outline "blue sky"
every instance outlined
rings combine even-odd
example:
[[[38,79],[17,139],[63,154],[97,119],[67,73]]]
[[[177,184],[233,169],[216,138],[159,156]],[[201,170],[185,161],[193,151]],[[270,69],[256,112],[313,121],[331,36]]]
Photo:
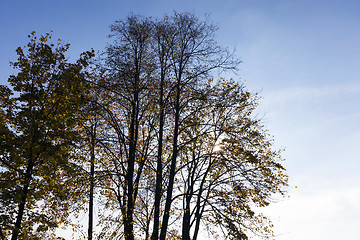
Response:
[[[357,229],[360,224],[360,127],[360,1],[256,0],[164,0],[150,1],[140,0],[126,1],[104,0],[40,1],[0,0],[0,83],[5,84],[8,77],[13,72],[8,62],[16,59],[15,49],[27,43],[27,35],[35,29],[40,35],[53,30],[55,37],[63,39],[71,44],[70,53],[73,57],[78,56],[80,52],[91,49],[102,50],[108,41],[109,25],[116,20],[125,18],[131,12],[149,16],[161,16],[165,13],[171,14],[173,10],[193,12],[202,18],[206,14],[210,14],[211,18],[219,27],[217,38],[221,45],[231,48],[236,47],[236,54],[242,61],[237,78],[244,82],[249,89],[259,93],[262,97],[258,115],[263,116],[265,125],[274,136],[276,146],[285,148],[286,167],[290,176],[290,198],[284,199],[264,210],[274,221],[279,240],[358,239]]]

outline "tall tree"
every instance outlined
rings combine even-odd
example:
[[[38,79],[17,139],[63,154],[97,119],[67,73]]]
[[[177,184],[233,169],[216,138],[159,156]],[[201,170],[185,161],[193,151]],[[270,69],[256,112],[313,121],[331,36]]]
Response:
[[[80,128],[81,130],[81,135],[79,139],[79,144],[74,149],[75,155],[82,161],[78,161],[79,168],[83,169],[83,174],[79,176],[80,181],[86,186],[83,187],[89,190],[85,190],[88,194],[88,239],[90,240],[94,239],[94,202],[96,195],[96,191],[95,189],[98,184],[101,173],[99,166],[99,158],[101,158],[100,134],[99,132],[103,130],[103,126],[104,120],[101,116],[102,112],[102,107],[100,102],[99,89],[97,85],[97,81],[102,76],[97,75],[96,68],[93,68],[87,81],[88,87],[87,95],[84,95],[84,103],[80,114],[79,114],[82,120]]]
[[[171,92],[168,88],[169,80],[171,74],[170,70],[171,66],[171,54],[174,48],[176,31],[174,27],[171,23],[169,17],[165,17],[162,21],[155,22],[154,27],[153,34],[155,54],[158,68],[157,77],[156,77],[158,89],[157,91],[159,95],[158,104],[158,116],[159,120],[158,133],[158,148],[156,160],[156,177],[154,197],[154,206],[153,229],[151,237],[152,240],[157,240],[159,236],[160,216],[160,209],[163,190],[163,156],[164,134],[165,116],[168,99]]]
[[[192,119],[188,119],[191,123],[182,133],[182,138],[192,143],[181,151],[180,160],[181,188],[179,197],[183,199],[183,208],[182,239],[197,239],[201,222],[209,227],[215,223],[219,230],[223,230],[225,237],[232,239],[245,239],[253,233],[263,236],[271,236],[270,225],[262,215],[255,215],[250,205],[267,206],[271,200],[271,193],[285,193],[280,189],[287,185],[287,177],[284,173],[284,168],[280,165],[281,157],[278,151],[271,150],[271,141],[267,138],[266,133],[262,128],[260,121],[253,117],[252,113],[256,106],[256,99],[240,85],[231,80],[221,80],[206,87],[206,98],[196,105],[200,107]]]
[[[215,226],[229,238],[246,238],[246,226],[249,222],[249,230],[260,217],[256,218],[250,207],[252,203],[262,206],[267,204],[272,193],[282,192],[282,187],[286,185],[286,176],[282,167],[279,163],[281,159],[279,153],[271,150],[271,141],[266,138],[265,132],[260,126],[260,121],[254,118],[252,112],[256,104],[250,94],[239,85],[230,80],[222,79],[211,81],[217,73],[223,70],[235,70],[239,62],[225,49],[219,46],[213,38],[217,28],[206,20],[202,21],[188,13],[175,13],[159,20],[132,15],[124,21],[117,21],[111,28],[113,41],[106,50],[103,68],[104,78],[99,82],[102,112],[101,116],[105,121],[101,145],[108,156],[104,158],[103,194],[106,199],[105,206],[112,214],[103,217],[105,229],[99,236],[103,238],[164,240],[168,238],[196,239],[201,228]],[[254,233],[267,228],[265,224],[257,228],[253,227]]]
[[[118,21],[111,27],[112,35],[116,41],[107,48],[107,58],[105,61],[105,69],[106,81],[103,85],[108,101],[103,102],[106,109],[106,118],[111,130],[112,135],[111,148],[106,148],[112,156],[111,165],[108,165],[108,170],[113,173],[110,180],[110,185],[111,192],[115,194],[115,198],[121,210],[125,239],[130,240],[134,240],[134,208],[148,155],[149,145],[149,140],[152,136],[152,124],[153,118],[149,116],[149,110],[153,105],[151,102],[153,93],[151,83],[151,73],[153,70],[149,48],[150,48],[151,24],[148,19],[137,16],[131,16],[125,21]]]
[[[88,201],[89,211],[88,239],[93,239],[93,214],[95,185],[99,191],[98,198],[103,201],[100,223],[105,227],[98,235],[99,239],[135,239],[158,240],[173,239],[196,240],[201,230],[212,229],[223,233],[223,237],[229,239],[247,239],[252,233],[266,238],[271,232],[267,219],[253,211],[252,206],[267,206],[271,201],[272,194],[284,194],[283,187],[287,185],[287,176],[281,164],[280,152],[273,149],[271,140],[253,112],[257,104],[255,98],[238,83],[218,77],[223,70],[235,70],[239,63],[230,52],[218,45],[214,38],[217,28],[207,20],[201,20],[190,13],[176,13],[156,20],[131,14],[125,21],[116,21],[111,27],[111,42],[106,49],[105,56],[92,76],[86,70],[93,52],[85,52],[76,63],[69,63],[65,56],[69,46],[61,43],[51,44],[51,34],[38,38],[32,32],[28,46],[17,50],[19,58],[13,65],[20,72],[15,76],[10,76],[9,81],[15,93],[7,87],[0,85],[0,239],[34,239],[55,238],[49,232],[61,223],[67,223],[70,210]]]
[[[171,133],[173,141],[169,173],[168,178],[168,183],[166,187],[166,197],[160,236],[160,240],[165,240],[173,197],[175,176],[177,171],[177,160],[179,152],[179,127],[183,128],[182,124],[184,123],[189,114],[185,110],[191,101],[198,97],[196,89],[200,88],[206,78],[209,77],[213,70],[235,69],[238,63],[228,51],[218,46],[214,38],[216,27],[206,21],[201,21],[193,15],[188,13],[175,13],[172,17],[172,24],[176,32],[175,37],[175,42],[171,57],[174,82],[173,104],[171,107],[174,113],[173,121],[174,123],[173,132]]]
[[[5,120],[1,127],[3,131],[8,131],[7,135],[2,136],[0,150],[2,154],[0,160],[2,184],[1,201],[8,204],[1,206],[6,211],[2,218],[2,232],[6,234],[12,229],[11,240],[33,238],[34,239],[42,238],[40,234],[54,228],[67,219],[70,204],[82,195],[71,181],[71,175],[75,174],[76,170],[69,160],[69,151],[78,138],[76,128],[78,121],[78,110],[82,102],[81,98],[85,85],[85,74],[84,70],[93,54],[89,52],[83,53],[80,59],[75,63],[68,63],[65,54],[69,47],[69,43],[65,45],[59,40],[55,43],[49,44],[51,37],[50,33],[37,39],[34,31],[29,37],[29,42],[26,48],[17,48],[18,60],[11,64],[20,72],[15,76],[10,76],[9,81],[15,92],[14,97],[9,96],[9,88],[2,92],[2,100],[6,99],[8,106],[2,106],[2,113]]]

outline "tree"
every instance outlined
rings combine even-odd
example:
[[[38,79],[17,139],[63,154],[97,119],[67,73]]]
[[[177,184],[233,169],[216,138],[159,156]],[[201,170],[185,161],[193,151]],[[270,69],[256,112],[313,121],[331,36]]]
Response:
[[[287,185],[287,178],[283,167],[278,163],[282,160],[279,151],[271,150],[271,141],[267,139],[266,131],[264,131],[259,120],[253,117],[252,113],[256,106],[256,99],[240,85],[231,80],[222,80],[206,87],[206,97],[199,106],[195,116],[188,120],[191,124],[182,132],[182,140],[193,143],[181,151],[179,171],[180,173],[181,188],[179,196],[183,201],[183,208],[182,239],[197,239],[200,223],[209,226],[214,224],[231,239],[246,239],[249,234],[253,233],[265,237],[271,235],[270,224],[264,216],[256,215],[251,208],[252,204],[259,206],[267,206],[271,200],[271,194],[277,193],[284,194],[281,188]]]
[[[104,184],[107,199],[113,214],[116,207],[109,202],[117,202],[121,216],[114,219],[105,230],[112,226],[113,231],[101,236],[129,239],[142,238],[155,240],[169,238],[196,239],[201,227],[219,226],[225,236],[245,239],[248,233],[247,229],[260,233],[262,229],[267,229],[269,225],[251,225],[263,218],[255,216],[250,207],[252,203],[262,206],[267,205],[272,193],[282,192],[282,187],[286,186],[287,176],[283,173],[284,169],[279,163],[281,159],[279,152],[271,150],[271,141],[267,139],[265,131],[260,127],[260,121],[253,118],[252,112],[256,105],[255,99],[243,87],[230,80],[220,79],[212,82],[215,71],[234,70],[239,62],[226,50],[217,45],[214,39],[216,27],[206,21],[201,21],[190,13],[176,13],[157,20],[133,15],[123,21],[117,21],[111,28],[114,41],[108,46],[104,63],[104,80],[100,85],[104,92],[104,114],[108,127],[105,147],[109,157],[106,161],[108,177]],[[230,204],[233,199],[236,205]]]
[[[156,172],[154,206],[153,229],[151,237],[152,240],[157,240],[159,235],[160,215],[160,207],[163,189],[163,159],[164,131],[166,107],[167,106],[166,101],[168,98],[169,90],[165,89],[169,81],[168,77],[171,66],[171,56],[172,50],[175,44],[175,37],[176,33],[175,29],[170,22],[170,18],[166,17],[161,21],[157,21],[154,25],[154,47],[156,54],[157,65],[159,69],[157,73],[157,82],[159,96],[158,103],[158,116],[159,120],[158,133],[158,145],[156,161]]]
[[[163,190],[167,189],[161,229],[164,238],[167,231],[176,167],[178,147],[178,133],[183,105],[192,98],[190,89],[199,84],[210,71],[217,68],[234,68],[235,64],[227,52],[213,44],[212,35],[215,29],[212,25],[197,20],[193,15],[185,14],[177,14],[157,21],[137,16],[131,16],[125,21],[117,21],[111,28],[115,42],[109,45],[105,65],[107,79],[106,88],[106,98],[111,99],[111,107],[107,107],[109,123],[113,129],[114,137],[117,141],[117,149],[112,149],[112,155],[117,156],[114,165],[116,188],[112,188],[112,192],[116,192],[116,199],[122,199],[119,205],[122,210],[125,238],[133,240],[131,223],[137,224],[132,217],[134,213],[133,206],[137,201],[137,196],[142,180],[151,178],[155,164],[155,197],[154,207],[150,208],[150,212],[154,210],[155,217],[152,238],[158,239],[158,233],[160,217],[160,203],[163,199]],[[163,154],[163,137],[166,133],[167,153]],[[155,161],[150,156],[154,156],[154,148],[157,144],[157,156]],[[164,125],[173,130],[164,132]],[[148,235],[149,227],[145,227],[145,235]],[[152,191],[146,190],[147,194],[153,195]],[[115,168],[116,164],[125,168]],[[143,134],[139,136],[139,129]],[[164,183],[168,184],[162,187]]]
[[[149,145],[149,140],[152,136],[152,123],[153,119],[149,114],[149,108],[153,107],[152,100],[151,78],[152,66],[149,53],[151,26],[149,20],[137,16],[133,16],[124,21],[117,21],[111,28],[113,35],[117,39],[115,43],[111,45],[107,48],[107,58],[105,61],[105,82],[98,84],[104,87],[104,98],[102,103],[105,120],[108,124],[107,138],[103,142],[110,156],[108,164],[105,168],[109,175],[108,181],[105,185],[111,194],[115,194],[114,198],[120,209],[125,238],[130,240],[134,239],[134,213],[137,209],[134,206],[139,190],[139,186],[148,157]]]
[[[171,56],[171,62],[172,76],[174,79],[173,105],[171,107],[174,112],[174,131],[171,133],[173,142],[172,145],[170,167],[168,175],[169,179],[166,188],[166,197],[160,236],[160,240],[165,240],[168,226],[171,205],[173,201],[172,196],[174,189],[174,181],[177,170],[176,169],[179,151],[179,128],[183,128],[182,123],[193,114],[186,111],[188,105],[197,98],[197,90],[213,70],[235,69],[238,63],[229,52],[217,45],[213,37],[216,30],[215,26],[204,21],[201,21],[193,15],[188,13],[182,14],[175,13],[172,18],[172,25],[175,30],[174,43]]]
[[[77,169],[70,159],[70,150],[78,139],[77,129],[79,118],[77,117],[79,109],[82,103],[81,99],[84,91],[86,74],[84,70],[88,64],[89,59],[93,56],[92,52],[83,53],[80,59],[75,63],[68,63],[64,53],[69,49],[69,44],[64,45],[59,39],[56,44],[48,44],[52,36],[48,34],[37,39],[33,31],[29,37],[29,44],[24,48],[17,48],[18,60],[11,64],[20,72],[15,76],[10,76],[9,81],[15,92],[12,98],[10,88],[1,86],[2,116],[1,129],[2,133],[0,149],[1,185],[0,204],[2,205],[1,228],[2,235],[6,237],[11,233],[11,239],[40,239],[46,237],[48,230],[54,229],[61,223],[67,222],[67,217],[71,207],[82,194],[72,177],[77,174]]]
[[[77,63],[68,63],[64,54],[69,47],[60,43],[56,47],[48,44],[50,34],[37,39],[32,33],[26,52],[18,48],[19,60],[13,65],[20,70],[18,75],[8,78],[16,92],[14,97],[9,87],[1,86],[0,110],[0,173],[1,179],[0,206],[7,206],[0,209],[0,238],[5,239],[12,234],[13,239],[30,237],[34,239],[49,238],[48,232],[67,220],[70,210],[79,210],[78,206],[88,201],[89,217],[88,238],[136,240],[197,239],[201,231],[215,231],[226,239],[246,239],[253,234],[265,237],[271,235],[271,225],[264,216],[255,214],[253,206],[266,206],[271,202],[273,194],[284,194],[284,188],[287,184],[287,176],[282,166],[280,151],[273,150],[272,141],[253,112],[257,104],[257,97],[246,90],[244,86],[232,80],[226,80],[220,76],[224,70],[235,71],[239,62],[228,50],[221,47],[215,40],[216,26],[191,14],[176,12],[172,15],[157,19],[133,15],[111,25],[111,41],[91,74],[86,70],[92,53],[86,52]],[[95,195],[99,200],[101,233],[93,234],[93,209]]]

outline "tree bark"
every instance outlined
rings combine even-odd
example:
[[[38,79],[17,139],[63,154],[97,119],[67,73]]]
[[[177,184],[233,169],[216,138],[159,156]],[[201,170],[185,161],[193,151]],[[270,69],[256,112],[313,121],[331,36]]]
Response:
[[[165,240],[166,236],[169,219],[170,210],[172,201],[172,197],[174,181],[176,172],[176,163],[178,152],[178,135],[179,129],[180,107],[180,90],[181,72],[177,81],[176,92],[175,113],[175,117],[173,144],[173,151],[169,175],[169,181],[167,189],[166,201],[165,206],[162,225],[161,230],[160,236],[160,240]]]
[[[90,152],[91,156],[90,163],[90,184],[89,203],[89,214],[88,233],[88,239],[91,240],[93,239],[92,232],[93,234],[93,212],[94,192],[94,184],[95,178],[94,180],[95,168],[95,154],[96,134],[96,123],[95,123],[92,128],[91,135],[91,141]]]
[[[160,213],[160,207],[162,187],[162,179],[163,181],[162,175],[163,171],[162,160],[163,139],[164,117],[164,105],[163,101],[164,81],[165,75],[162,70],[161,74],[160,91],[160,98],[159,102],[160,116],[159,128],[158,151],[157,159],[156,180],[155,198],[154,207],[154,217],[153,232],[151,238],[151,240],[158,240],[159,229]]]
[[[20,230],[22,219],[23,218],[26,201],[29,190],[30,182],[32,178],[32,171],[34,166],[33,161],[31,156],[29,161],[28,162],[24,180],[24,185],[21,192],[21,196],[19,205],[18,209],[18,213],[15,224],[12,234],[11,240],[17,240]]]
[[[139,74],[137,73],[135,77],[134,90],[134,98],[132,104],[132,109],[130,125],[129,151],[128,166],[126,177],[127,189],[127,199],[126,218],[124,223],[125,237],[126,240],[134,240],[133,223],[134,198],[134,185],[133,180],[136,154],[136,150],[138,130],[138,111],[139,89],[138,91]],[[138,62],[136,60],[136,66],[138,66]]]

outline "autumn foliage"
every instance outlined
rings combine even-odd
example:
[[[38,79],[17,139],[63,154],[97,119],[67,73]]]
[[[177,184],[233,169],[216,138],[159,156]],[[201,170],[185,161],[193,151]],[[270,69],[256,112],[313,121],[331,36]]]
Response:
[[[257,95],[247,91],[244,85],[220,75],[227,71],[236,71],[239,62],[232,53],[218,45],[214,38],[217,28],[207,20],[203,21],[188,13],[175,13],[158,19],[132,15],[111,25],[110,43],[98,59],[94,60],[92,51],[83,53],[75,63],[70,63],[65,54],[69,47],[60,40],[52,41],[50,33],[38,38],[34,32],[29,37],[29,45],[17,49],[18,59],[12,64],[19,73],[8,78],[9,86],[0,86],[0,239],[56,239],[55,230],[61,226],[71,226],[75,217],[81,213],[88,213],[87,239],[146,239],[157,240],[173,239],[196,240],[206,236],[224,239],[246,239],[253,234],[265,238],[272,237],[271,221],[254,211],[254,207],[264,207],[270,204],[276,194],[284,195],[288,177],[282,165],[280,151],[273,148],[271,139],[254,112],[258,103]],[[94,224],[94,204],[100,220]]]

